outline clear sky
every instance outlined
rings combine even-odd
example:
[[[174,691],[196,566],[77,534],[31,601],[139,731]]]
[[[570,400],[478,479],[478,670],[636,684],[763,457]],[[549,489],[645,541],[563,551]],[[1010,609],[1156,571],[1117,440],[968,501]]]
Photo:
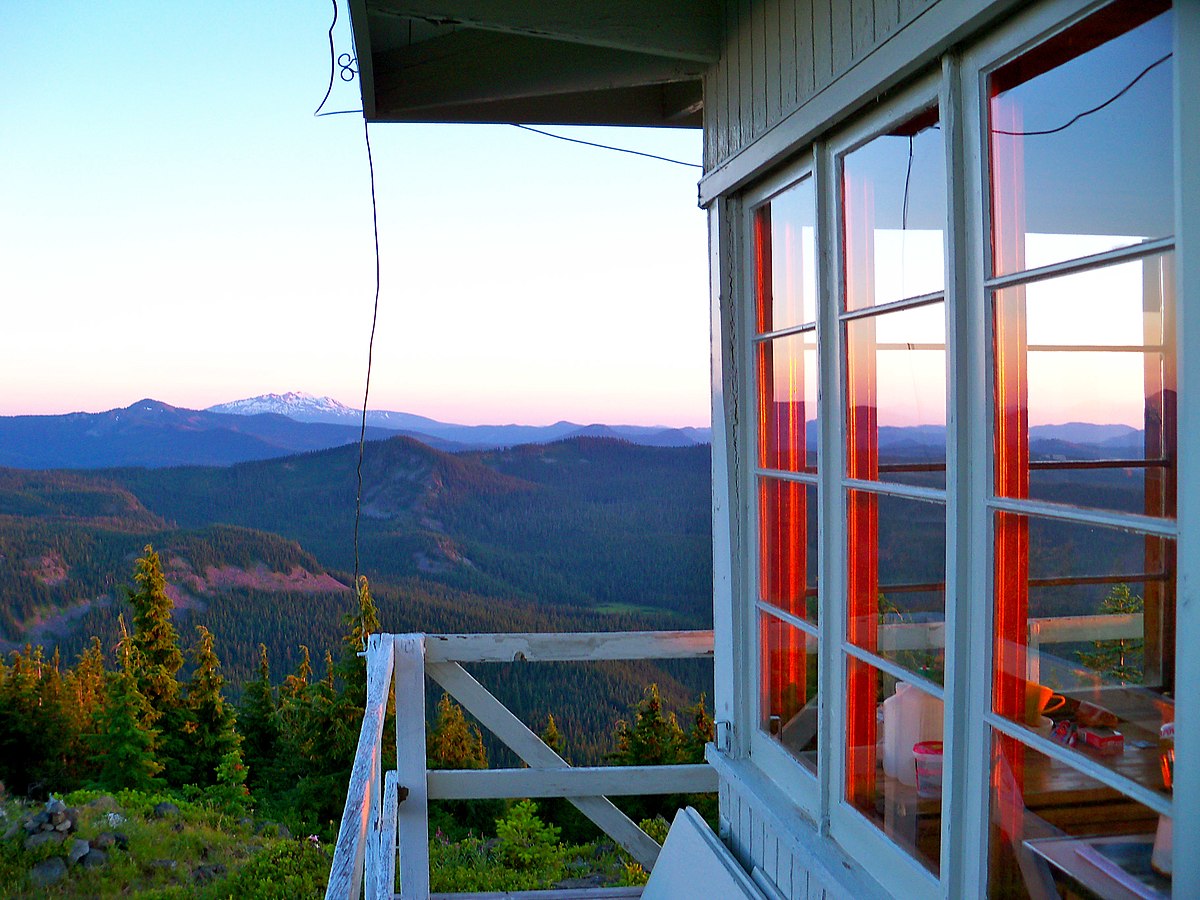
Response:
[[[5,0],[0,5],[0,328],[0,415],[100,411],[151,397],[179,406],[200,407],[262,393],[300,390],[361,403],[373,288],[369,185],[360,116],[312,117],[327,85],[329,1],[208,0],[202,3]],[[564,143],[503,126],[372,126],[382,250],[382,291],[370,405],[467,423],[579,421],[697,426],[709,421],[706,224],[695,203],[698,170]],[[700,132],[632,129],[557,129],[562,133],[699,162]],[[327,109],[358,108],[357,85],[337,81]],[[352,49],[344,9],[336,34],[338,53]]]

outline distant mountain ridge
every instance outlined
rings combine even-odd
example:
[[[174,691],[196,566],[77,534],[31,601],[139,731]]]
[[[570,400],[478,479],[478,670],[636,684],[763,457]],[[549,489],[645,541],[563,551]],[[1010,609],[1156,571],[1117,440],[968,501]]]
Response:
[[[443,422],[411,413],[380,410],[367,410],[367,425],[375,427],[424,435],[469,446],[473,449],[491,449],[530,443],[547,443],[574,437],[612,437],[647,446],[690,446],[711,443],[711,428],[590,424],[586,425],[565,421],[543,426],[510,424],[498,425],[466,425]],[[271,393],[212,406],[206,411],[225,414],[248,415],[271,413],[287,416],[299,422],[338,424],[361,424],[362,412],[329,397],[319,397],[303,392],[287,392],[280,394]]]
[[[98,413],[73,413],[64,415],[0,417],[0,466],[27,469],[83,469],[132,466],[225,465],[335,447],[359,441],[359,426],[299,422],[279,414],[233,415],[178,408],[154,399],[145,399],[124,408]],[[395,436],[396,431],[368,428],[367,438],[378,439]],[[425,441],[445,450],[462,449],[450,443],[427,437]]]

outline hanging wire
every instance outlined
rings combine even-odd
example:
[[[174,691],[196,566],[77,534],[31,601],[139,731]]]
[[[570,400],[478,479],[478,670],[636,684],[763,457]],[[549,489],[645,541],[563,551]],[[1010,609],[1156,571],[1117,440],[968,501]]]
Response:
[[[359,444],[356,471],[357,485],[353,539],[354,559],[353,589],[357,597],[360,567],[359,550],[359,531],[363,480],[362,469],[365,446],[365,434],[373,356],[373,348],[378,317],[380,290],[380,255],[376,189],[368,122],[364,119],[364,136],[369,170],[374,249],[375,287],[372,321],[369,341]],[[360,631],[365,651],[365,621],[361,621]]]
[[[373,236],[375,286],[371,328],[368,346],[367,362],[356,468],[356,492],[353,537],[353,554],[354,572],[351,588],[357,600],[360,576],[360,555],[359,538],[361,515],[363,480],[362,470],[365,448],[365,438],[375,335],[378,318],[381,278],[378,215],[375,177],[368,122],[364,117],[363,123],[369,175]],[[335,77],[335,66],[341,66],[341,80],[350,82],[358,75],[356,55],[345,53],[335,57],[334,30],[338,20],[338,0],[332,0],[333,14],[328,31],[329,58],[330,62],[328,85],[322,101],[313,113],[315,117],[363,112],[360,110],[341,110],[324,112],[323,107],[330,97]],[[361,647],[365,652],[367,635],[361,606],[358,611]]]
[[[338,20],[338,9],[337,0],[332,0],[333,14],[331,23],[328,30],[329,59],[330,61],[328,85],[323,98],[313,114],[314,117],[320,117],[344,114],[361,113],[363,109],[349,110],[322,111],[331,94],[335,75],[335,58],[336,66],[340,66],[340,76],[342,80],[347,82],[352,81],[358,75],[357,62],[357,56],[345,53],[335,57],[335,47],[333,34]]]
[[[615,151],[695,168],[704,168],[701,164],[694,163],[635,150],[603,144],[565,136],[542,130],[527,125],[511,123],[513,127],[548,137],[569,142],[607,150]]]
[[[1154,69],[1172,58],[1173,53],[1168,53],[1146,67],[1129,83],[1109,99],[1094,107],[1079,113],[1062,125],[1049,129],[1025,131],[1008,131],[993,128],[991,133],[1010,136],[1034,136],[1055,134],[1065,130],[1084,118],[1101,111],[1122,97],[1142,79]]]

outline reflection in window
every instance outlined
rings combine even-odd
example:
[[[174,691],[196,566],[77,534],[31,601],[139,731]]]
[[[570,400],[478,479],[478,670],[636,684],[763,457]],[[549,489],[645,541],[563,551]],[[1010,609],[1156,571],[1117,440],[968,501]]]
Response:
[[[939,872],[942,804],[942,745],[944,718],[943,701],[906,682],[899,682],[888,674],[856,658],[846,656],[848,728],[846,754],[846,800],[935,874]]]
[[[848,444],[847,459],[849,477],[942,487],[945,481],[946,437],[946,365],[944,308],[941,302],[851,320],[846,323]]]
[[[760,725],[764,732],[777,741],[793,756],[813,772],[817,770],[818,728],[817,675],[817,638],[769,614],[760,613],[761,688]]]
[[[946,512],[943,504],[857,491],[848,491],[848,517],[851,523],[848,578],[847,639],[852,643],[940,685],[944,679]]]
[[[850,311],[944,290],[945,159],[936,106],[919,114],[843,157],[844,238],[846,283],[845,308]]]
[[[1065,764],[1000,733],[993,733],[991,767],[989,898],[1080,896],[1171,896],[1171,882],[1161,873],[1170,869],[1171,822],[1140,803]],[[1157,772],[1163,751],[1157,742],[1145,753]],[[1160,773],[1158,787],[1165,787]]]
[[[756,288],[757,332],[768,333],[816,321],[816,284],[815,211],[813,181],[809,176],[777,195],[757,210],[755,216]]]
[[[997,291],[994,299],[997,403],[997,492],[1006,497],[1028,497],[1081,506],[1167,517],[1175,515],[1176,381],[1172,254],[1165,254]]]
[[[815,330],[806,331],[760,342],[757,349],[759,396],[759,465],[764,468],[795,472],[800,471],[815,472],[817,463],[817,351]]]
[[[818,622],[817,561],[817,489],[814,485],[763,477],[759,483],[760,596],[762,600],[788,613],[814,623]]]
[[[989,79],[992,181],[993,265],[997,275],[1016,272],[1170,235],[1173,231],[1171,22],[1168,3],[1160,0],[1120,0],[997,70]]]
[[[1047,737],[1052,737],[1129,778],[1152,788],[1160,787],[1155,752],[1162,725],[1174,722],[1175,541],[1119,529],[997,512],[996,529],[1020,534],[1028,549],[1028,572],[996,570],[993,705],[997,713]]]

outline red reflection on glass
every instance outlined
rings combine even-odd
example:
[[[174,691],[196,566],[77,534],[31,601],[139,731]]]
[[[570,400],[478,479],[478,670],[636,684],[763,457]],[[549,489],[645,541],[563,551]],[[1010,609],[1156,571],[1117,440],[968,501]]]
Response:
[[[764,468],[786,471],[816,471],[816,447],[810,447],[809,423],[815,424],[817,416],[817,396],[815,331],[798,333],[758,344],[757,370],[759,393],[759,465]]]
[[[817,604],[816,535],[817,492],[815,487],[796,482],[762,477],[759,484],[759,517],[760,594],[762,600],[793,615],[815,622],[818,616]]]
[[[782,620],[766,614],[760,614],[761,687],[760,708],[760,725],[767,734],[779,742],[794,756],[815,772],[818,735],[816,667],[816,639]]]

